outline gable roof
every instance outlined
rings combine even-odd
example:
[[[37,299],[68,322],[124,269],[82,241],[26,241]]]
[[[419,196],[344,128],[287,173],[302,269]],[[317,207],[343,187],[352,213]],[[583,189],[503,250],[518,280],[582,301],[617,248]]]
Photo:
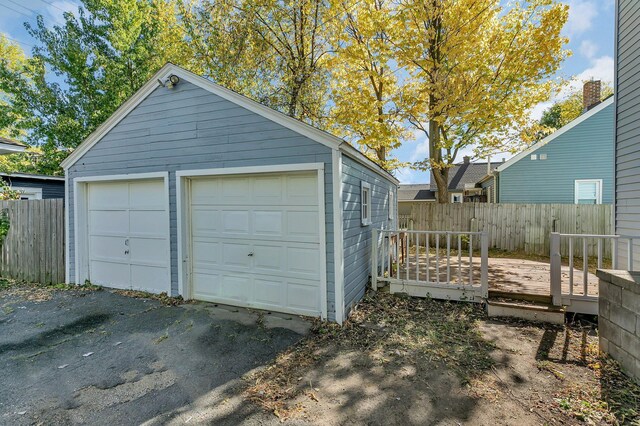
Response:
[[[248,110],[264,117],[310,139],[329,147],[340,151],[394,183],[399,184],[398,180],[390,173],[368,158],[349,143],[338,137],[259,103],[245,96],[217,84],[212,81],[171,63],[167,63],[146,83],[114,112],[109,118],[92,133],[60,164],[66,170],[76,162],[97,143],[131,111],[158,87],[160,82],[165,81],[169,76],[174,75]]]
[[[461,191],[465,189],[465,184],[477,184],[481,179],[487,175],[487,162],[477,163],[459,163],[450,168],[448,174],[448,189],[456,191],[457,190]],[[430,184],[430,189],[437,192],[437,186],[433,178]],[[500,162],[491,162],[489,166],[493,169],[503,163]]]
[[[506,169],[552,141],[559,136],[565,133],[586,120],[587,120],[615,102],[614,96],[611,96],[570,122],[527,149],[521,152],[504,163],[497,167],[496,171],[500,172]]]
[[[435,192],[430,188],[430,184],[405,184],[399,186],[398,193],[398,201],[435,201]]]

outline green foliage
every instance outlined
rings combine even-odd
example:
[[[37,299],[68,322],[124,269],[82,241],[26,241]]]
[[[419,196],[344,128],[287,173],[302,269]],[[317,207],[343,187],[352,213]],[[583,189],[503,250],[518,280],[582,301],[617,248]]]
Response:
[[[543,137],[552,132],[560,128],[579,117],[583,112],[583,108],[582,89],[573,90],[566,98],[556,102],[550,107],[544,111],[539,123],[546,131]],[[613,94],[613,88],[610,84],[604,83],[602,89],[602,93],[601,100],[606,98]]]
[[[60,161],[113,113],[115,109],[137,90],[166,62],[174,62],[184,66],[189,56],[189,49],[176,15],[176,2],[171,0],[84,0],[75,15],[68,13],[64,15],[64,24],[50,27],[40,15],[35,25],[25,24],[28,31],[37,41],[30,60],[12,67],[5,61],[0,62],[0,91],[10,95],[10,114],[26,118],[19,123],[20,128],[29,131],[24,135],[27,142],[41,147],[42,155],[39,160],[42,171],[56,172]]]

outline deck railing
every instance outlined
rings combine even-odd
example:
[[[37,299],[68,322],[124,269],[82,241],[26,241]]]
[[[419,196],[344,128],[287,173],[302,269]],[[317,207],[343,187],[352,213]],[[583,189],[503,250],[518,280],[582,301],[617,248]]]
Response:
[[[470,289],[474,289],[474,295],[485,300],[488,296],[488,235],[484,232],[419,231],[407,230],[382,230],[372,229],[371,275],[373,288],[377,290],[378,282],[384,282],[424,288],[438,289],[440,294],[446,294],[447,289],[466,291]],[[474,248],[480,249],[480,261],[474,260]]]
[[[598,269],[602,268],[604,259],[603,252],[606,244],[611,244],[611,269],[618,269],[625,266],[627,270],[633,271],[634,265],[634,240],[640,240],[640,237],[617,235],[579,234],[565,234],[552,232],[550,239],[550,287],[553,304],[558,306],[569,303],[573,300],[589,302],[597,301],[598,294],[589,284],[589,247],[595,240],[597,249],[596,264],[592,265]],[[567,273],[568,289],[563,288],[562,258],[560,249],[562,241],[567,241],[568,247],[568,269]],[[624,265],[619,265],[618,257],[618,250],[621,246],[626,248],[626,261]],[[581,244],[582,252],[581,265],[576,265],[574,254],[575,248],[579,249]],[[579,275],[579,280],[576,284],[576,275]]]

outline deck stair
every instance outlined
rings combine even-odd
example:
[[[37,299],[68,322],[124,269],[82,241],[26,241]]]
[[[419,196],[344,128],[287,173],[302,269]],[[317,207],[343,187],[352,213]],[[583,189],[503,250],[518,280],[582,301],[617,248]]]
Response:
[[[521,293],[513,293],[489,290],[489,297],[487,301],[487,309],[489,317],[507,317],[558,324],[563,324],[565,320],[565,308],[552,305],[552,297],[549,295]]]

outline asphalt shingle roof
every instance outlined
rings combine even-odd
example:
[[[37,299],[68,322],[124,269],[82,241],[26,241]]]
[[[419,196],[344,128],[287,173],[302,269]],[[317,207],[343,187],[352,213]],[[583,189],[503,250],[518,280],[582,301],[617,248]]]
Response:
[[[449,169],[448,180],[449,185],[448,186],[449,190],[462,190],[465,188],[465,184],[477,184],[483,177],[487,175],[487,162],[481,163],[463,163],[455,165]],[[434,180],[432,177],[430,185],[430,189],[434,191],[438,189]],[[501,164],[501,162],[490,162],[492,170]]]

